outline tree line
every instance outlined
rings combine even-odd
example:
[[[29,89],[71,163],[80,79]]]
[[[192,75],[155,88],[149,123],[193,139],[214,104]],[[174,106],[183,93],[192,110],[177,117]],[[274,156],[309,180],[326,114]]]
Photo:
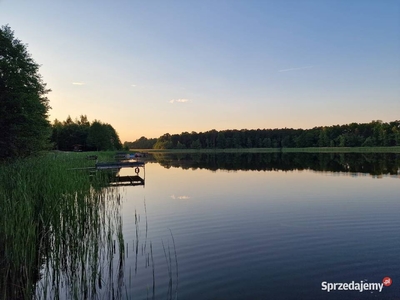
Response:
[[[114,128],[109,124],[96,120],[90,123],[86,115],[81,115],[79,119],[72,120],[70,116],[64,121],[62,122],[56,119],[52,125],[52,134],[50,140],[54,146],[54,149],[66,151],[89,151],[112,150],[118,150],[122,149],[122,144],[118,135]]]
[[[142,149],[146,148],[161,149],[211,149],[216,148],[220,149],[231,148],[294,148],[317,147],[368,147],[391,146],[400,146],[400,121],[384,122],[377,120],[369,123],[354,123],[343,125],[339,125],[316,127],[309,129],[299,129],[285,128],[281,129],[231,130],[224,130],[220,131],[214,130],[199,133],[195,132],[184,132],[180,134],[172,134],[167,133],[161,136],[157,139],[147,139],[145,136],[133,142],[125,142],[124,146],[134,149]]]

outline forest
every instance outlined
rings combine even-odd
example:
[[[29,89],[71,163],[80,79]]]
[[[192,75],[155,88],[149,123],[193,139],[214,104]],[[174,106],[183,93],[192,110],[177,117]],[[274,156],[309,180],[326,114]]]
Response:
[[[385,123],[380,120],[376,120],[369,123],[354,123],[343,125],[339,125],[316,127],[309,129],[299,129],[285,128],[281,129],[231,130],[221,130],[223,131],[212,130],[198,133],[194,132],[184,132],[180,134],[171,134],[167,133],[161,136],[157,139],[147,139],[145,136],[133,142],[125,142],[123,146],[133,149],[211,149],[216,148],[220,149],[233,148],[295,148],[318,147],[369,147],[392,146],[400,146],[400,120]]]
[[[112,150],[118,150],[122,149],[122,145],[119,136],[113,127],[109,124],[96,120],[90,123],[86,115],[81,115],[79,119],[72,120],[70,116],[64,121],[62,122],[56,119],[52,125],[52,134],[50,140],[55,150],[70,151],[89,151]]]

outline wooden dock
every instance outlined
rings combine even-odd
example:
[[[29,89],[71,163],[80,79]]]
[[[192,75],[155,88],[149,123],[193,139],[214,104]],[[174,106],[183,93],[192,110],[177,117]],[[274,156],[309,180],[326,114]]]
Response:
[[[91,173],[95,173],[102,170],[107,171],[107,170],[113,174],[109,179],[109,186],[139,186],[137,185],[145,186],[145,181],[144,177],[139,176],[140,170],[142,166],[145,177],[145,161],[127,161],[105,162],[97,162],[96,160],[95,166],[90,167],[74,168],[68,170],[85,170]],[[121,168],[135,168],[134,171],[135,175],[126,175],[122,176],[118,175]]]
[[[131,167],[131,168],[140,167],[144,167],[145,163],[143,162],[136,161],[134,162],[106,162],[96,163],[95,167],[99,170],[108,169],[117,169]]]

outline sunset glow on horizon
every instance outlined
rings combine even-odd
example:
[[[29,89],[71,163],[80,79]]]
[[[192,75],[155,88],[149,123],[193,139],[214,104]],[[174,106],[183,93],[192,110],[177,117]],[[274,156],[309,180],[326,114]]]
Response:
[[[273,128],[308,128],[356,122],[365,123],[375,120],[391,121],[400,119],[400,37],[399,24],[400,2],[395,0],[377,1],[335,1],[331,0],[311,1],[270,0],[232,1],[169,1],[40,1],[2,0],[0,4],[0,25],[9,25],[18,39],[27,44],[34,60],[41,65],[40,73],[50,89],[50,120],[65,120],[69,115],[73,119],[85,114],[91,122],[95,119],[113,125],[122,141],[133,141],[141,137],[156,138],[165,133],[198,132],[211,130]]]

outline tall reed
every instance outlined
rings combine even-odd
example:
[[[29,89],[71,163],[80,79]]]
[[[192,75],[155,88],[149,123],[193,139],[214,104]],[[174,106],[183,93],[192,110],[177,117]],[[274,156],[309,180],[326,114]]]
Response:
[[[120,261],[123,266],[123,241],[121,221],[117,200],[120,196],[115,188],[106,188],[108,177],[101,173],[90,176],[86,172],[68,170],[75,167],[89,166],[92,162],[85,160],[85,155],[72,154],[51,154],[2,164],[0,170],[0,299],[58,298],[62,294],[68,295],[72,299],[94,298],[100,286],[111,285],[111,290],[118,294],[120,289],[114,287],[113,274],[104,270],[104,265],[113,259],[116,249],[112,245],[117,239]]]
[[[129,249],[122,232],[121,197],[119,187],[109,187],[109,180],[113,175],[107,172],[93,172],[94,161],[86,159],[87,153],[47,153],[42,156],[0,164],[0,299],[115,299],[130,298],[124,278],[125,260],[128,256]],[[146,204],[144,201],[145,217],[145,237],[142,242],[139,237],[140,215],[135,213],[136,238],[131,251],[135,253],[135,276],[138,268],[138,256],[146,257],[146,268],[151,266],[152,276],[152,298],[155,299],[155,264],[153,256],[153,246],[150,241],[150,250],[146,250],[148,230]],[[169,244],[167,260],[169,281],[169,299],[177,297],[178,280],[176,248],[174,239],[173,246],[176,265],[176,288],[172,291],[172,259]],[[103,161],[110,161],[114,153],[95,153]],[[129,269],[129,287],[131,287],[132,271]],[[81,170],[86,167],[90,170]]]

